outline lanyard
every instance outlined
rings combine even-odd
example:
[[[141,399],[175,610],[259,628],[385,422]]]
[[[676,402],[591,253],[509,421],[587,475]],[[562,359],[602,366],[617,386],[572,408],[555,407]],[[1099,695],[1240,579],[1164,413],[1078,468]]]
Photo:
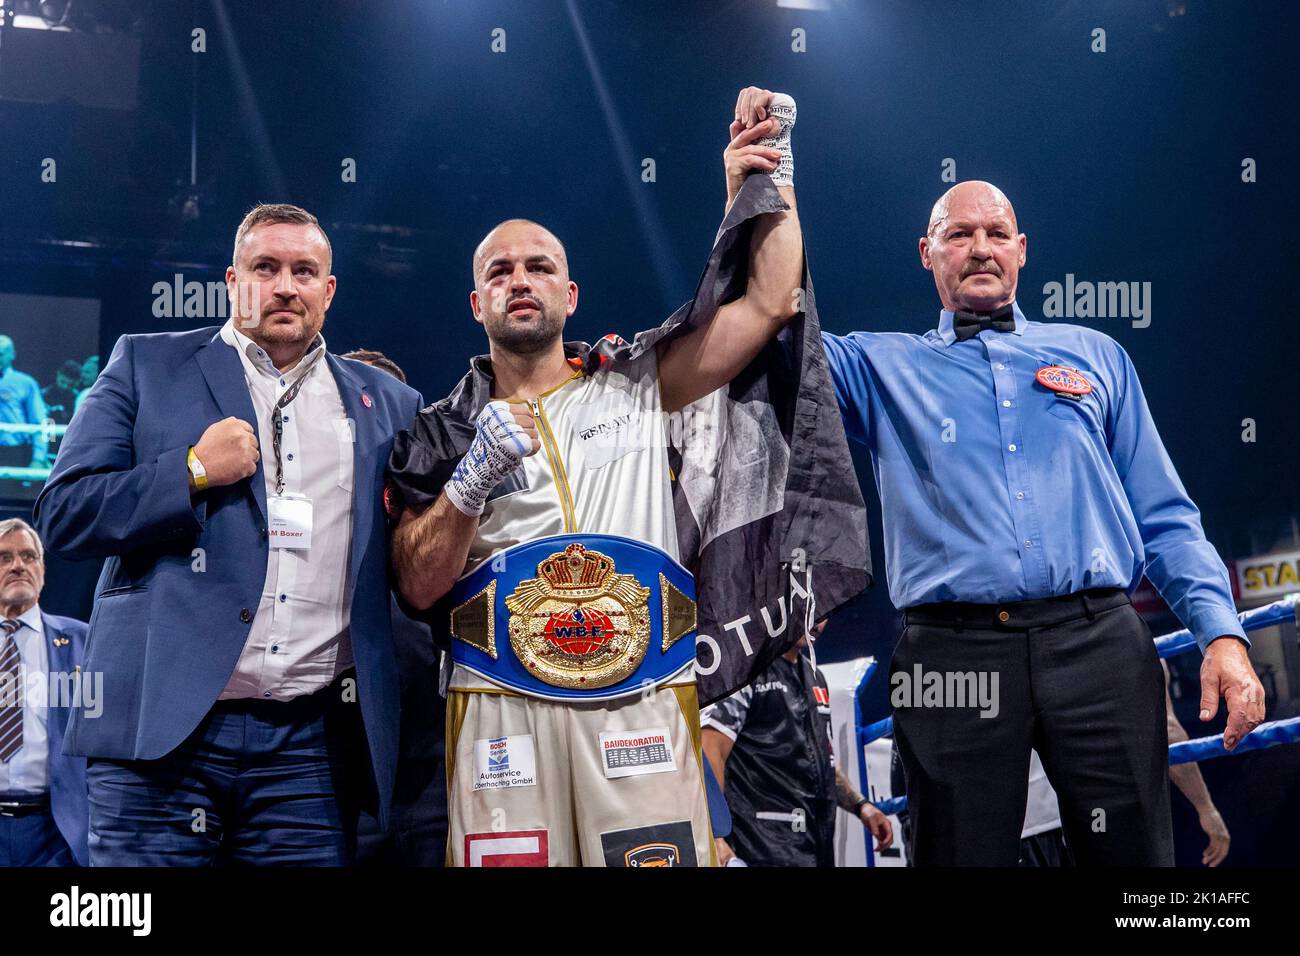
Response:
[[[283,409],[293,402],[299,393],[304,382],[324,352],[324,347],[317,349],[315,354],[309,361],[305,370],[283,394],[272,410],[273,440],[273,448],[276,465],[276,494],[280,495],[283,491],[284,485],[281,447],[283,434]]]

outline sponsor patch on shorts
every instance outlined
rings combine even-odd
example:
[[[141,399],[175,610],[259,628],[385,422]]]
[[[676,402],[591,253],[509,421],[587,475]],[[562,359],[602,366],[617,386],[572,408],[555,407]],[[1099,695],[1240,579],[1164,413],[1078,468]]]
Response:
[[[602,833],[601,839],[606,867],[698,867],[692,826],[688,820],[650,826]]]
[[[603,732],[598,735],[604,773],[607,778],[612,778],[672,771],[676,769],[670,734],[666,726],[622,732]]]
[[[475,740],[474,759],[475,774],[473,790],[498,789],[536,785],[536,770],[534,740],[532,735],[512,735],[493,738]]]
[[[464,842],[465,851],[464,862],[465,867],[544,867],[549,865],[548,830],[544,829],[472,833],[466,835]]]

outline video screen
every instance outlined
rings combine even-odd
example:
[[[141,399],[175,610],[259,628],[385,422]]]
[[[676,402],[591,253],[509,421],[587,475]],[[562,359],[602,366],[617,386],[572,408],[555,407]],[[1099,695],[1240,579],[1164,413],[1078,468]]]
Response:
[[[99,340],[101,303],[98,299],[0,293],[0,502],[28,502],[34,500],[49,475],[67,425],[100,371]]]

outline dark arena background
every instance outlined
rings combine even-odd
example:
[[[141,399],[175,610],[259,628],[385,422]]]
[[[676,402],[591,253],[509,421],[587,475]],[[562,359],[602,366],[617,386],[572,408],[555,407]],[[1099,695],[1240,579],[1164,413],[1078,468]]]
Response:
[[[798,98],[795,178],[809,265],[826,331],[933,329],[940,306],[916,252],[932,203],[956,180],[990,180],[1011,197],[1029,245],[1017,300],[1030,320],[1075,322],[1112,335],[1132,357],[1167,449],[1232,579],[1239,612],[1300,592],[1295,291],[1299,250],[1295,52],[1300,5],[1199,0],[1006,0],[977,4],[923,0],[720,0],[716,2],[385,0],[0,0],[0,330],[54,407],[88,386],[121,335],[221,325],[227,315],[222,284],[236,225],[254,202],[292,202],[316,213],[332,240],[338,289],[323,332],[331,352],[376,348],[396,360],[428,401],[447,394],[486,343],[468,308],[472,249],[490,226],[510,216],[538,219],[563,239],[582,296],[565,338],[589,340],[655,327],[693,293],[725,206],[722,155],[737,89],[753,84]],[[1290,744],[1199,763],[1233,839],[1225,867],[1293,866],[1300,857],[1300,747]],[[819,664],[873,655],[886,668],[901,626],[887,591],[871,460],[853,447],[868,510],[876,585],[834,618],[816,647]],[[1269,722],[1300,716],[1300,655],[1294,617],[1253,633],[1252,660],[1267,693]],[[87,620],[100,564],[49,557],[43,609]],[[1198,721],[1198,653],[1170,657],[1174,707],[1193,738],[1222,733],[1224,720]],[[11,466],[0,477],[4,516],[30,517],[42,470]],[[1172,799],[1178,864],[1198,867],[1204,840],[1191,807],[1175,789]],[[1119,315],[1078,307],[1078,288],[1118,282],[1133,299]],[[1133,597],[1155,636],[1182,627],[1147,583]],[[864,723],[890,714],[885,673],[879,670],[862,695]],[[60,430],[46,433],[53,459]]]

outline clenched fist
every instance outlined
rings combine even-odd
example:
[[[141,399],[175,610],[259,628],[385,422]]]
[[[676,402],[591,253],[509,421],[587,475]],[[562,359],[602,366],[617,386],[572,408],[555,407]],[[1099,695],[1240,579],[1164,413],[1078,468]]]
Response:
[[[537,426],[529,406],[525,403],[496,400],[488,403],[476,419],[476,436],[443,490],[452,505],[466,515],[479,517],[483,512],[486,501],[493,488],[522,464],[523,459],[537,452],[540,446]]]
[[[255,474],[260,456],[257,437],[251,425],[239,418],[229,417],[208,427],[194,448],[194,454],[206,472],[208,485],[212,487],[229,485]]]
[[[509,402],[508,407],[514,421],[528,438],[531,444],[531,450],[525,453],[525,458],[540,450],[540,439],[537,425],[528,402]]]

